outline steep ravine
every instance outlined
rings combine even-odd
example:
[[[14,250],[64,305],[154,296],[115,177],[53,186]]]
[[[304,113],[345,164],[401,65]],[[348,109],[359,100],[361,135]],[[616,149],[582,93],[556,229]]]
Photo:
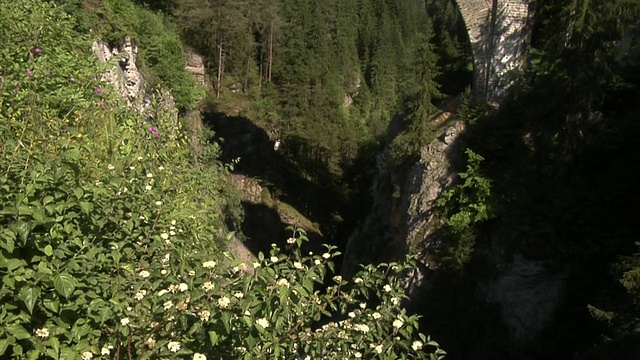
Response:
[[[247,118],[221,113],[208,113],[203,115],[205,125],[213,129],[221,146],[223,161],[230,163],[239,158],[230,179],[241,192],[245,216],[240,228],[244,238],[234,239],[230,250],[237,256],[248,259],[259,251],[268,252],[272,243],[285,241],[288,235],[285,228],[290,225],[305,229],[311,240],[305,250],[320,251],[322,242],[337,245],[344,253],[342,271],[345,276],[351,275],[360,263],[376,263],[403,259],[408,254],[417,255],[418,265],[406,278],[409,310],[424,314],[424,330],[434,336],[448,351],[450,359],[466,359],[474,356],[492,354],[492,358],[519,358],[519,352],[550,326],[566,291],[567,270],[559,265],[530,260],[519,254],[509,253],[499,245],[503,229],[499,220],[487,228],[476,246],[474,260],[467,266],[465,276],[451,276],[440,272],[431,257],[440,246],[445,246],[439,233],[441,221],[434,206],[438,196],[457,181],[457,172],[463,167],[464,123],[454,121],[444,125],[436,139],[422,149],[419,161],[403,169],[388,168],[383,151],[378,158],[378,173],[372,188],[373,206],[365,220],[349,212],[346,199],[332,187],[314,183],[299,175],[280,150],[274,148],[274,138]],[[141,93],[143,78],[135,67],[137,50],[126,38],[123,47],[115,50],[103,43],[96,43],[93,48],[103,60],[119,55],[118,65],[106,76],[132,104],[142,112],[149,100]],[[191,52],[187,67],[202,84],[204,71],[202,60]],[[367,210],[370,204],[366,201],[352,205]],[[394,138],[393,130],[397,124],[392,123],[388,143]],[[435,117],[435,125],[442,125],[443,117]],[[167,107],[171,107],[171,96],[166,96]]]
[[[424,330],[438,340],[449,353],[449,359],[491,358],[496,359],[527,359],[536,352],[527,350],[553,324],[567,288],[568,271],[559,264],[528,259],[521,254],[509,252],[501,245],[507,228],[499,217],[476,231],[479,233],[471,262],[465,265],[463,272],[452,272],[438,268],[438,250],[447,247],[446,238],[442,235],[443,219],[436,206],[436,202],[443,192],[459,182],[458,174],[465,166],[465,123],[453,120],[441,127],[435,140],[422,148],[418,162],[403,168],[391,167],[385,161],[385,153],[380,155],[379,173],[373,188],[374,204],[369,216],[349,240],[342,269],[344,276],[351,276],[361,263],[376,263],[403,260],[408,254],[416,257],[417,267],[406,275],[405,286],[409,299],[406,304],[409,310],[422,314]]]
[[[301,177],[288,162],[281,149],[274,149],[275,139],[249,119],[222,113],[204,114],[205,124],[214,130],[225,162],[241,159],[234,167],[232,180],[243,194],[244,220],[241,226],[244,247],[254,254],[260,251],[268,252],[272,243],[282,242],[288,237],[285,227],[292,225],[307,230],[310,240],[307,251],[320,251],[322,242],[337,245],[344,253],[341,273],[346,277],[353,275],[361,263],[376,263],[403,260],[408,253],[416,257],[418,266],[406,276],[405,286],[410,299],[405,306],[424,316],[424,329],[445,346],[451,359],[467,359],[491,354],[495,359],[526,358],[519,355],[528,344],[551,325],[566,291],[567,270],[558,265],[528,259],[521,254],[510,253],[499,245],[502,228],[499,219],[480,230],[472,262],[466,265],[464,274],[450,274],[439,269],[435,255],[440,248],[447,246],[445,238],[441,234],[443,221],[435,205],[441,194],[459,181],[458,172],[465,167],[465,123],[434,116],[434,126],[440,126],[439,134],[434,141],[422,148],[419,161],[405,168],[389,168],[386,163],[386,149],[378,158],[378,174],[372,187],[373,207],[357,228],[342,226],[333,221],[336,214],[345,215],[339,194]],[[392,141],[397,124],[392,123],[388,142]]]
[[[244,245],[254,254],[260,251],[268,253],[272,243],[283,243],[291,233],[285,230],[289,226],[305,229],[310,241],[305,246],[304,250],[318,252],[324,249],[321,244],[331,244],[344,251],[346,241],[353,230],[353,224],[356,220],[352,219],[346,209],[344,196],[332,186],[311,181],[299,174],[280,148],[274,146],[277,139],[270,137],[268,133],[250,119],[234,114],[217,113],[204,113],[204,123],[215,132],[215,138],[222,150],[222,161],[234,164],[232,174],[233,182],[243,195],[244,220],[241,226]]]

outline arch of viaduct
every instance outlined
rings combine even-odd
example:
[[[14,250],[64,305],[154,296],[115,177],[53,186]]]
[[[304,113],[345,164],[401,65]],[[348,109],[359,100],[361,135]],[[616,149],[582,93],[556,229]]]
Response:
[[[474,64],[473,81],[473,89],[476,100],[496,108],[506,95],[509,88],[514,84],[521,72],[527,58],[531,34],[531,29],[533,14],[533,8],[530,4],[532,0],[455,0],[465,23],[471,44]]]

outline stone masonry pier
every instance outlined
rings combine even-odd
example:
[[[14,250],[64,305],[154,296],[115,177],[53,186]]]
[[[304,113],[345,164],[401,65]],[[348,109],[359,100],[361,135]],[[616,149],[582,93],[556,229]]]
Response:
[[[527,57],[530,39],[530,32],[533,10],[529,0],[456,0],[466,26],[471,44],[474,64],[474,70],[473,87],[476,100],[496,108],[506,95],[509,88],[514,84],[521,72]]]

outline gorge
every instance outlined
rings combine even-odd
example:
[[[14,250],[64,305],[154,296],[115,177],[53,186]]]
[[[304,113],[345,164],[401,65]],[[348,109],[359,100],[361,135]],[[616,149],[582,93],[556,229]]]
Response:
[[[256,359],[361,358],[532,359],[636,359],[640,353],[640,254],[635,223],[638,203],[640,114],[640,3],[636,0],[331,0],[327,1],[241,0],[54,0],[0,1],[0,104],[0,314],[0,358],[115,358]]]

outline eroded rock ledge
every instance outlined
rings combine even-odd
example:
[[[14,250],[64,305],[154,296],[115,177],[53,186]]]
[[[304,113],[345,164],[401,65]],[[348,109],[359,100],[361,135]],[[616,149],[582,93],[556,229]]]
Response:
[[[458,120],[443,127],[439,136],[432,142],[422,148],[419,161],[406,169],[390,169],[385,163],[383,154],[379,164],[379,174],[374,186],[374,205],[366,221],[347,243],[342,271],[344,277],[351,277],[358,269],[360,263],[369,264],[403,260],[409,254],[416,257],[417,267],[408,273],[404,280],[406,292],[411,301],[423,301],[425,293],[441,290],[433,288],[434,279],[440,274],[434,253],[439,248],[447,245],[441,230],[444,222],[436,207],[437,199],[458,180],[458,172],[463,169],[465,162],[463,134],[466,125]],[[566,290],[567,270],[560,265],[528,259],[519,254],[509,253],[500,239],[505,237],[507,226],[498,218],[484,235],[482,242],[475,245],[474,261],[482,263],[485,270],[481,273],[466,273],[465,286],[472,286],[465,293],[474,294],[474,299],[468,300],[498,309],[500,320],[515,343],[525,343],[531,340],[553,322]]]

